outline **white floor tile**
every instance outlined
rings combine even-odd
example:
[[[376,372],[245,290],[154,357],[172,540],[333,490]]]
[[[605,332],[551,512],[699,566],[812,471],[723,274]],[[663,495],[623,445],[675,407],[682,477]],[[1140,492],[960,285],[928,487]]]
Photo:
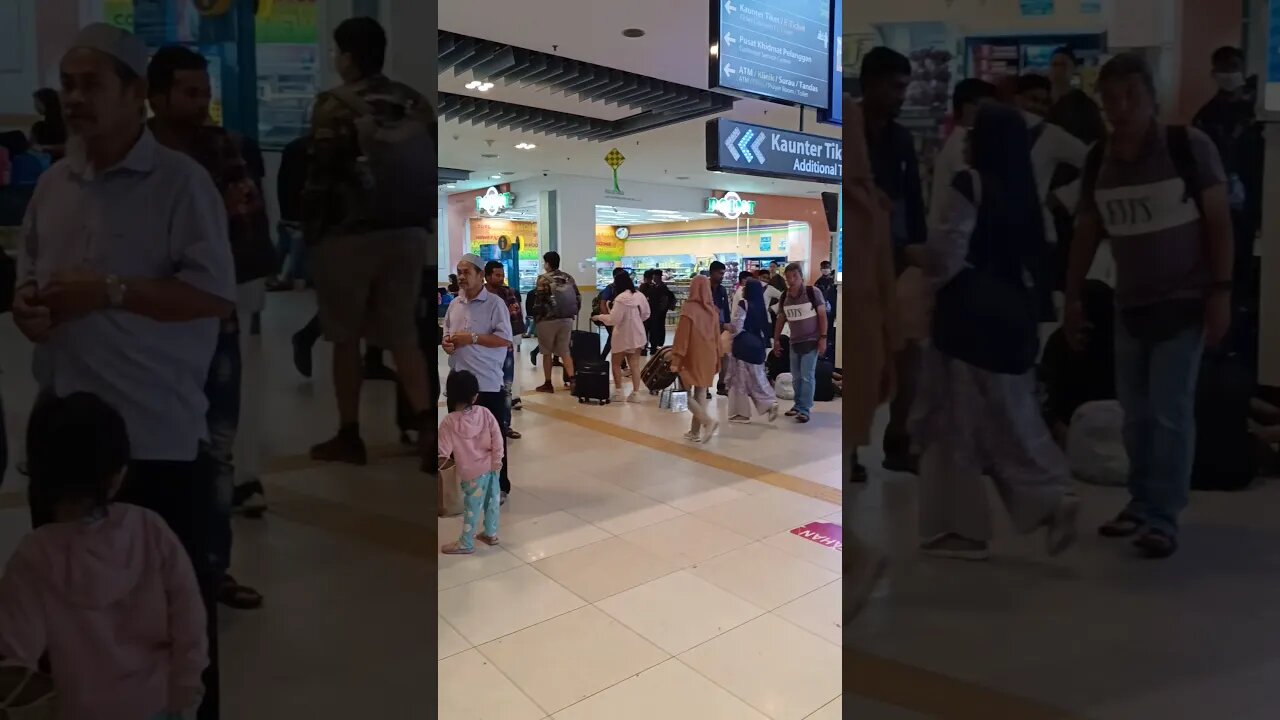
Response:
[[[765,615],[705,643],[679,656],[682,661],[774,720],[803,720],[841,694],[841,653],[839,648],[772,615]]]
[[[439,555],[437,590],[445,590],[519,567],[524,562],[501,547],[490,547],[476,542],[476,552],[471,555]],[[457,530],[446,534],[442,524],[439,538],[441,545],[457,540]]]
[[[772,610],[838,579],[838,574],[807,562],[762,543],[755,543],[703,562],[691,568],[691,572],[765,610]]]
[[[836,581],[805,595],[775,610],[775,614],[802,628],[819,636],[838,646],[843,646],[843,626],[842,581]]]
[[[542,623],[482,646],[478,649],[546,712],[555,713],[617,683],[667,660],[670,656],[595,607],[588,606]]]
[[[682,511],[646,496],[620,488],[616,493],[592,502],[571,507],[567,510],[570,514],[588,521],[610,533],[617,535],[678,517],[684,513]]]
[[[747,495],[724,484],[692,476],[684,476],[639,490],[638,492],[689,513],[742,498]]]
[[[534,702],[525,695],[491,663],[474,649],[441,661],[437,673],[439,691],[436,717],[440,720],[542,720],[546,715]]]
[[[680,568],[680,563],[676,560],[653,553],[621,538],[614,537],[538,561],[533,565],[540,571],[589,602],[595,602],[663,576]]]
[[[532,562],[574,549],[610,537],[609,533],[582,519],[561,511],[553,513],[512,525],[502,530],[501,536],[503,547],[523,561]]]
[[[677,660],[670,660],[556,714],[553,720],[771,720]]]
[[[806,720],[843,720],[842,714],[843,708],[843,696],[841,696],[808,717]],[[864,720],[875,720],[874,716],[866,715],[859,715],[855,716]]]
[[[763,610],[685,571],[680,571],[599,602],[597,606],[669,653],[677,654],[717,636],[762,614]]]
[[[803,507],[779,502],[775,493],[769,492],[700,510],[693,515],[755,540],[760,540],[780,532],[804,525],[822,516]]]
[[[585,604],[583,600],[529,566],[524,566],[439,593],[439,612],[463,637],[474,645],[482,644],[578,608]]]
[[[438,617],[438,626],[437,630],[438,640],[438,660],[466,651],[472,647],[466,640],[441,617]]]
[[[624,534],[620,537],[651,552],[674,559],[682,565],[687,566],[747,545],[752,540],[719,526],[692,515],[686,515],[668,521]]]

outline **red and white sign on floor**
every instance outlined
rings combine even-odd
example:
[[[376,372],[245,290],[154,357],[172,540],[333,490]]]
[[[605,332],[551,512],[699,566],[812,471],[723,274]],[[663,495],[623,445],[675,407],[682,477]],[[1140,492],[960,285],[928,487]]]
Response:
[[[842,552],[842,528],[840,524],[825,522],[813,522],[801,527],[793,529],[791,533],[811,541]]]

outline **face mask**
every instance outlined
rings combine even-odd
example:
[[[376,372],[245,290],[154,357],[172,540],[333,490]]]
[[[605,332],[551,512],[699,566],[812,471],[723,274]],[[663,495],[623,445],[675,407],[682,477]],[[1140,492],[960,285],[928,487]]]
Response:
[[[829,269],[822,269],[821,272],[822,276],[826,277],[831,275],[831,270]]]
[[[1234,92],[1242,88],[1245,84],[1244,74],[1240,72],[1232,73],[1215,73],[1214,76],[1215,81],[1221,90],[1227,92]]]

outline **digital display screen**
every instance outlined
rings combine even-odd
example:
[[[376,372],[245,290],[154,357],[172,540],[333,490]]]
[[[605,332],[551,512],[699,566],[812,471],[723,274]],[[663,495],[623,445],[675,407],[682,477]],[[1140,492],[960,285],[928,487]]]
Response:
[[[710,86],[783,103],[826,109],[831,105],[830,81],[832,56],[831,17],[832,0],[715,0],[712,9],[712,42],[718,50],[711,57]]]

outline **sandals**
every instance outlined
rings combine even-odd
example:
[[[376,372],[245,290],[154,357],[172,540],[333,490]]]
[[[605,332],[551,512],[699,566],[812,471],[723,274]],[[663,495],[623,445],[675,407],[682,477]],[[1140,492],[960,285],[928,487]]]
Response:
[[[462,548],[459,543],[456,542],[445,545],[441,549],[442,554],[449,555],[469,555],[475,553],[474,548],[470,549]]]
[[[796,422],[800,424],[805,424],[810,422],[810,415],[803,413],[798,413],[795,417]]]
[[[1145,520],[1131,513],[1124,511],[1098,528],[1099,535],[1109,538],[1119,538],[1130,537],[1138,533],[1145,525]]]
[[[252,610],[260,608],[263,604],[264,599],[262,594],[252,588],[240,584],[229,574],[224,574],[218,592],[218,601],[222,604],[233,609],[242,610]]]
[[[1146,557],[1152,559],[1162,559],[1170,557],[1177,551],[1178,545],[1176,537],[1156,528],[1149,528],[1133,541],[1133,545]]]
[[[522,434],[512,428],[508,428],[505,434],[508,439],[514,440],[518,440],[522,438]]]
[[[481,533],[476,535],[476,539],[491,547],[500,545],[500,539],[496,536],[491,536]]]

